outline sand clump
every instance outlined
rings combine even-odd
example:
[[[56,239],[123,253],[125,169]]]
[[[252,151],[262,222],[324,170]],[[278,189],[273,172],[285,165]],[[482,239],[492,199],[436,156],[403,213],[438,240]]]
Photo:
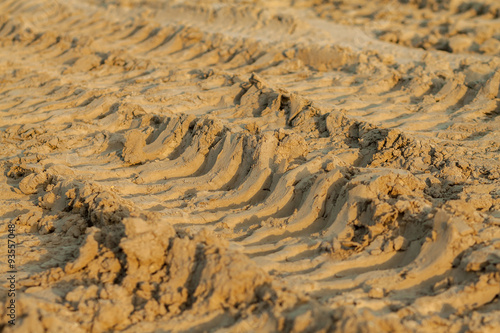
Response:
[[[500,97],[498,6],[495,1],[245,1],[210,2],[193,0],[171,3],[152,1],[73,1],[47,3],[37,0],[0,3],[0,184],[0,238],[6,243],[13,224],[16,232],[16,326],[9,325],[7,283],[0,286],[0,328],[6,332],[192,332],[497,332],[500,328],[500,173],[498,124]],[[9,274],[4,255],[0,267],[5,282]]]

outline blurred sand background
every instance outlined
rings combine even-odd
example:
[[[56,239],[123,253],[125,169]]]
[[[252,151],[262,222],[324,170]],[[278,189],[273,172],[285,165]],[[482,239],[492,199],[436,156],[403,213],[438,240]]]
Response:
[[[117,0],[5,0],[0,2],[0,273],[0,331],[11,332],[500,332],[500,2],[496,0],[201,1]],[[9,223],[16,225],[17,325],[8,325],[7,243]]]

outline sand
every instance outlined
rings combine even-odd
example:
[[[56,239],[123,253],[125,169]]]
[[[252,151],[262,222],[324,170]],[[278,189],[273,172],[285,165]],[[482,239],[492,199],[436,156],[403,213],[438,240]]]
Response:
[[[500,332],[500,7],[497,0],[255,1],[70,0],[66,1],[8,0],[0,2],[0,259],[0,329],[5,332]],[[15,235],[15,297],[9,296],[8,240]],[[9,303],[15,299],[15,325],[9,324]]]

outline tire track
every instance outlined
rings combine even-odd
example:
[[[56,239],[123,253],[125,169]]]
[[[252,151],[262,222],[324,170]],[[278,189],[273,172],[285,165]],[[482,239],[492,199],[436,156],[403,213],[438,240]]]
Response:
[[[186,0],[176,3],[99,1],[46,4],[33,0],[0,3],[0,110],[2,223],[15,221],[21,241],[35,246],[23,255],[19,331],[30,331],[34,324],[49,330],[60,327],[84,331],[228,330],[291,331],[388,331],[455,330],[498,327],[498,222],[500,169],[496,155],[500,146],[494,122],[500,105],[498,61],[479,48],[457,51],[445,33],[452,54],[430,51],[407,53],[405,36],[385,44],[352,27],[372,18],[380,24],[385,9],[357,8],[355,3],[259,2],[251,6],[235,3],[216,4]],[[414,24],[426,10],[431,30],[449,2],[397,3],[402,13],[415,9]],[[494,7],[468,8],[461,2],[448,17],[459,17],[475,27],[477,16],[494,14]],[[366,26],[381,39],[391,39],[390,31],[375,32],[376,25]],[[390,23],[402,19],[388,15]],[[46,295],[56,289],[58,297]]]

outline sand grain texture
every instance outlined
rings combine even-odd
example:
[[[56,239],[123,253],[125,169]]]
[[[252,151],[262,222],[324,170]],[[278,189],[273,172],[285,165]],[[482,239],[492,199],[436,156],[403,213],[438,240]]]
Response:
[[[500,331],[500,7],[496,0],[362,1],[152,1],[75,1],[0,1],[0,240],[7,244],[8,224],[15,223],[17,239],[17,325],[7,325],[7,283],[0,286],[0,328],[5,332],[494,332]],[[4,251],[0,272],[4,282],[9,273]]]

